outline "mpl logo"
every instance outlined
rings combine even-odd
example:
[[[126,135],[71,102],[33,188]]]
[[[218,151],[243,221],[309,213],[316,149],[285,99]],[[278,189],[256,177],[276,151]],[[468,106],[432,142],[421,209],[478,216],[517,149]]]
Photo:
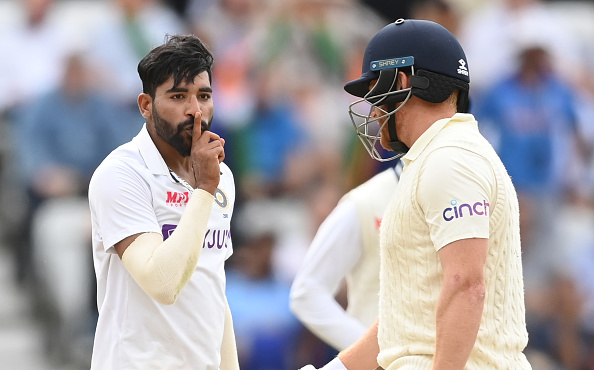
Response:
[[[442,215],[445,221],[451,221],[455,219],[461,218],[465,216],[472,216],[476,215],[483,216],[488,216],[489,210],[490,205],[484,200],[481,202],[476,202],[473,204],[465,203],[458,205],[458,201],[454,199],[449,202],[452,207],[445,208]]]
[[[167,193],[166,204],[173,207],[180,207],[188,203],[189,199],[189,192],[175,192],[167,191]]]

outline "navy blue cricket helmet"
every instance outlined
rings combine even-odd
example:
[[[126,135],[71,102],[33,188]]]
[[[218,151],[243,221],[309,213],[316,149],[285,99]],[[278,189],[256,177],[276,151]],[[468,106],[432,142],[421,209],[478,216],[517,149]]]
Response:
[[[349,112],[358,135],[372,157],[381,161],[391,160],[402,156],[408,149],[404,143],[398,142],[393,115],[403,104],[396,108],[394,104],[407,101],[411,95],[432,103],[440,103],[446,100],[455,89],[459,89],[458,102],[458,112],[468,112],[469,106],[468,94],[470,78],[467,60],[461,45],[452,33],[438,23],[424,20],[400,19],[395,22],[387,25],[372,37],[366,48],[360,77],[345,84],[344,88],[347,93],[362,98],[349,106]],[[390,133],[390,147],[396,154],[389,158],[383,158],[376,148],[381,130],[370,130],[369,124],[389,116],[387,122]],[[372,118],[369,114],[362,114],[354,107],[361,102],[378,107],[386,104],[388,109],[382,117]],[[411,75],[410,88],[404,89],[396,88],[399,69]],[[377,80],[376,85],[370,90],[369,85],[372,80]]]

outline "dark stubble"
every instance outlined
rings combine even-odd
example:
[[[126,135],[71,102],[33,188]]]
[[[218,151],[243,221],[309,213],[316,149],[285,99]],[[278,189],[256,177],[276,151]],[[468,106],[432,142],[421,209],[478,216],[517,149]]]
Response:
[[[158,114],[154,105],[152,106],[152,114],[156,132],[158,136],[170,145],[183,157],[187,157],[191,155],[192,139],[191,135],[183,134],[187,129],[192,127],[194,123],[193,117],[181,123],[176,126],[169,121],[163,118]],[[210,127],[211,123],[203,120],[201,124],[203,132],[205,127]]]

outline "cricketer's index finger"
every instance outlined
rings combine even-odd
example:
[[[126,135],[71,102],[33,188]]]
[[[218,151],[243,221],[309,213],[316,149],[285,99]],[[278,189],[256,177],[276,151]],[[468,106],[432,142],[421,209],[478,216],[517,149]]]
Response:
[[[192,147],[194,147],[202,135],[202,134],[204,130],[202,130],[202,113],[201,111],[197,111],[194,116],[194,121],[192,137]]]

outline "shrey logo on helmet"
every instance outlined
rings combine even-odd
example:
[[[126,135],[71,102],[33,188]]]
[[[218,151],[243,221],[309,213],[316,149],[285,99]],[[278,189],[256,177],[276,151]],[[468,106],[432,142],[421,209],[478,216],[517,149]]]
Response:
[[[376,71],[389,68],[396,68],[410,66],[414,65],[414,57],[405,57],[403,58],[397,58],[385,60],[375,61],[371,62],[370,68],[372,71]]]

